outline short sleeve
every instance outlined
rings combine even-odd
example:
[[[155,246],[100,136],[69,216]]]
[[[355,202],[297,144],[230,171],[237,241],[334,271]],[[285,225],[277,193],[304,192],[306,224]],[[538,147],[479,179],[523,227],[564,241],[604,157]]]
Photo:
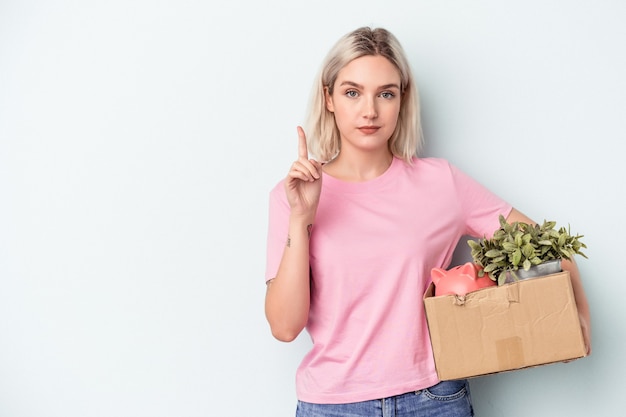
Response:
[[[451,164],[451,170],[455,186],[457,190],[466,227],[466,234],[478,238],[487,237],[491,237],[495,231],[500,227],[499,220],[500,214],[507,218],[513,207],[507,202],[492,192],[484,186]]]

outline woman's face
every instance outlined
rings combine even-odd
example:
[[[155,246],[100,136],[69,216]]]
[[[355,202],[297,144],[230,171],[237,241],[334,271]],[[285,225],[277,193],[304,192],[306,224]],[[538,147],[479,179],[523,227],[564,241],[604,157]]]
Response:
[[[387,143],[395,130],[401,106],[401,80],[399,71],[390,61],[381,56],[363,56],[352,61],[340,70],[335,82],[332,95],[326,90],[326,106],[329,111],[334,113],[336,123],[340,133],[342,153],[352,148],[364,151],[387,149]]]

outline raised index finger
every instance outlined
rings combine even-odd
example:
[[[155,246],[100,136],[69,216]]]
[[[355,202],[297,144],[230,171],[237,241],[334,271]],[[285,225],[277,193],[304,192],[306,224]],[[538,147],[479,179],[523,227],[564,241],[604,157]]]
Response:
[[[307,146],[305,133],[302,127],[298,126],[297,128],[299,141],[298,144],[298,157],[301,158],[308,159],[308,150]]]

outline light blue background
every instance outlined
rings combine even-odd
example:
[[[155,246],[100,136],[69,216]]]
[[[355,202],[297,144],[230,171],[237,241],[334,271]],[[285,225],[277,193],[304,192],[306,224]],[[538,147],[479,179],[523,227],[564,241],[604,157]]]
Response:
[[[295,2],[286,0],[214,2],[182,0],[70,1],[0,1],[0,417],[290,416],[295,410],[294,370],[310,344],[305,333],[290,345],[272,340],[263,312],[267,194],[297,155],[296,125],[302,122],[311,82],[326,51],[339,36],[361,25],[385,26],[399,36],[414,67],[421,92],[427,153],[450,160],[537,221],[554,220],[585,236],[589,259],[578,259],[592,310],[594,355],[568,364],[557,364],[471,380],[478,416],[613,416],[623,412],[623,398],[606,390],[623,385],[626,307],[619,225],[626,212],[624,146],[626,127],[626,3],[619,1],[496,0],[338,1]]]

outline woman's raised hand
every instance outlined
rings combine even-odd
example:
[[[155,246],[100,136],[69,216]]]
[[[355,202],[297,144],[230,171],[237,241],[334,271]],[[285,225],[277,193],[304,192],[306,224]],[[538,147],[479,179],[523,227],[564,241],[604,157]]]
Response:
[[[285,187],[288,200],[293,214],[306,216],[315,214],[319,200],[322,182],[322,164],[314,159],[309,159],[306,138],[303,128],[298,125],[298,158],[292,165],[287,175],[285,182]]]

